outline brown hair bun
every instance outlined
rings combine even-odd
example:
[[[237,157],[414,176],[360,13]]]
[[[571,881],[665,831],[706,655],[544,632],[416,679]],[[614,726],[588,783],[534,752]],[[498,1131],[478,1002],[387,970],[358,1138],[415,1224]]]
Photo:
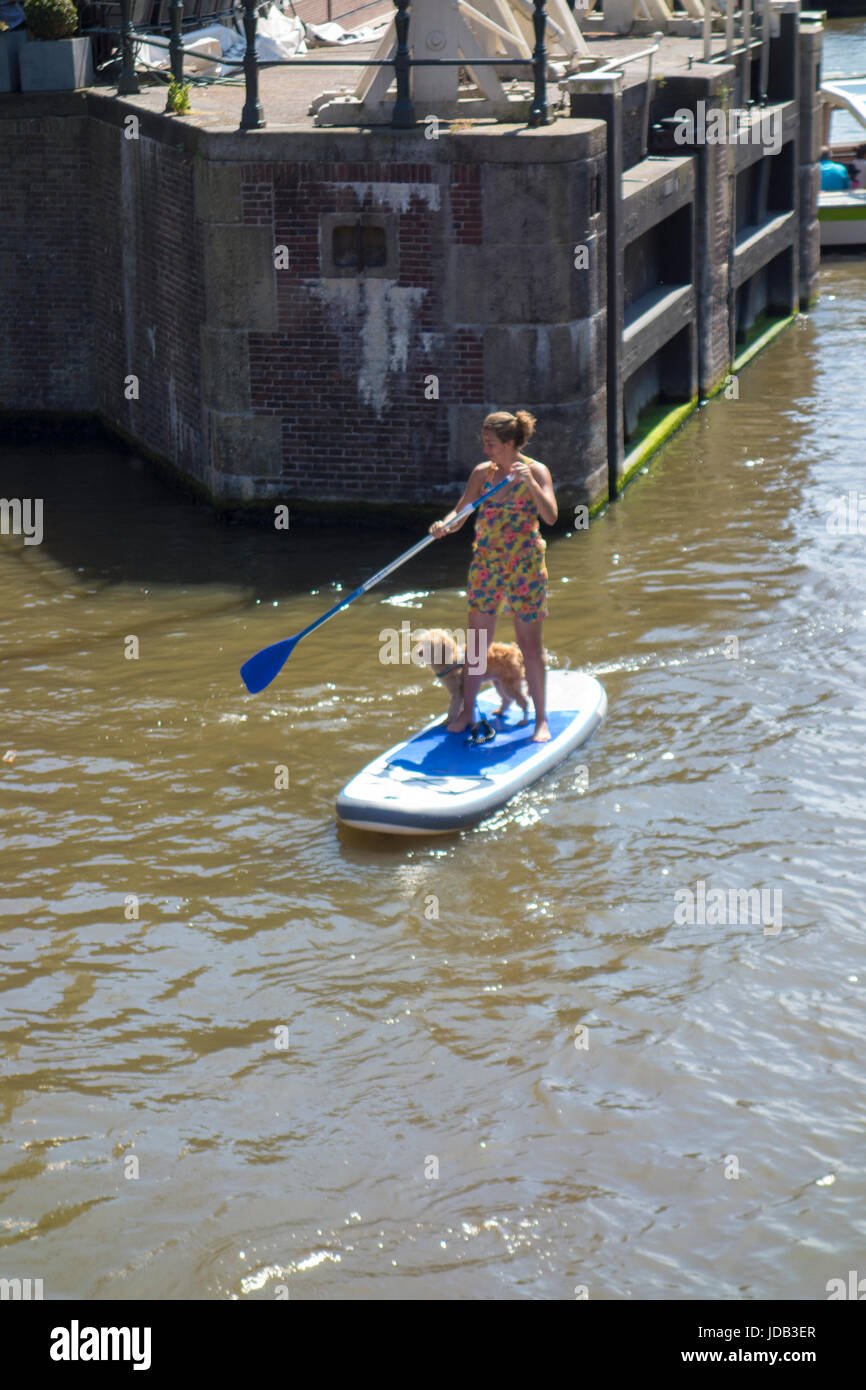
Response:
[[[497,438],[503,443],[512,442],[520,449],[533,434],[536,422],[535,418],[527,410],[518,410],[515,414],[505,411],[496,412],[487,416],[483,422],[482,431],[489,430],[496,434]]]

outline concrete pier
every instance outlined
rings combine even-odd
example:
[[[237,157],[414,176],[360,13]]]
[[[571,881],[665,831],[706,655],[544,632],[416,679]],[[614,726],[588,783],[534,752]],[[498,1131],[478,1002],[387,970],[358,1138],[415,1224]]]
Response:
[[[743,356],[814,296],[818,265],[817,188],[820,16],[801,14],[796,0],[774,0],[766,91],[762,93],[759,44],[726,58],[719,36],[707,64],[699,37],[663,38],[649,79],[644,61],[569,78],[556,121],[536,129],[484,120],[452,128],[420,119],[416,130],[318,128],[298,111],[311,94],[289,69],[261,73],[268,128],[242,135],[235,129],[243,94],[237,87],[196,89],[188,118],[165,117],[162,88],[124,99],[105,92],[0,96],[0,172],[7,195],[2,224],[10,329],[0,353],[0,410],[7,415],[91,413],[225,507],[285,502],[322,511],[351,499],[360,509],[442,507],[477,458],[480,421],[489,409],[528,406],[540,421],[532,452],[551,466],[563,504],[603,505],[701,399],[723,387]],[[606,61],[627,60],[647,39],[593,38]],[[724,139],[710,139],[710,119],[724,122]],[[330,79],[325,68],[311,79],[323,91]]]

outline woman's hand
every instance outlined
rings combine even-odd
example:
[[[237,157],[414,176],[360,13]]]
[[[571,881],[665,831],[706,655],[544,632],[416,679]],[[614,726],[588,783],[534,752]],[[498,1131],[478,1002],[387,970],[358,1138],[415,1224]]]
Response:
[[[511,470],[511,475],[526,485],[535,503],[542,520],[550,525],[555,524],[559,515],[551,477],[548,469],[543,465],[535,463],[534,470],[527,461],[518,456]]]
[[[450,528],[443,520],[433,521],[429,529],[430,533],[438,540],[447,534]]]

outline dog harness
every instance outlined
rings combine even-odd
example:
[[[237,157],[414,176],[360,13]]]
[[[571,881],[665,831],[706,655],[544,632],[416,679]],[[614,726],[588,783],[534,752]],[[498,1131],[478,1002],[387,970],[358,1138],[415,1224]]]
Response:
[[[439,671],[434,670],[434,675],[441,680],[456,669],[462,669],[465,664],[463,661],[457,661]]]

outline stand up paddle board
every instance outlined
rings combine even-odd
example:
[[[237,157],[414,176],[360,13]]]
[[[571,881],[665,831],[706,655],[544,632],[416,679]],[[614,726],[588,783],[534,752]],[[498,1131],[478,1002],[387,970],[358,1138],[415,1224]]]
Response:
[[[480,718],[486,718],[497,732],[491,742],[474,745],[466,743],[467,733],[449,734],[445,728],[447,717],[440,717],[411,738],[376,758],[345,786],[335,802],[338,819],[357,828],[403,834],[421,834],[454,831],[475,822],[502,806],[518,791],[530,785],[590,738],[606,713],[607,697],[598,680],[584,673],[556,670],[548,672],[546,694],[550,742],[533,743],[534,720],[521,725],[519,707],[512,705],[501,718],[492,713],[501,701],[493,688],[481,691],[476,709]]]

